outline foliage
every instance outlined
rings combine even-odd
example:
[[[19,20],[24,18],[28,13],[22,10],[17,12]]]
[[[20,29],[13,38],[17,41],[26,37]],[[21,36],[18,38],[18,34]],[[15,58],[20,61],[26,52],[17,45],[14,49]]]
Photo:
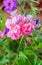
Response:
[[[3,14],[1,9],[0,11],[0,30],[3,30],[5,25],[5,18],[3,18]]]
[[[31,44],[28,46],[26,46],[24,41],[22,41],[26,38],[22,37],[24,38],[21,42],[20,44],[21,37],[20,39],[16,41],[12,41],[11,39],[4,37],[4,38],[0,40],[0,65],[7,65],[5,64],[10,65],[29,65],[27,64],[32,65],[42,65],[42,35],[41,37],[42,31],[40,30],[41,31],[37,30],[35,30],[32,35],[31,38],[33,40],[32,44],[30,41]],[[38,34],[38,31],[40,32]]]
[[[33,14],[31,15],[36,16],[37,13],[39,13],[39,9],[35,7],[34,2],[36,1],[33,0],[20,0],[22,1],[18,0],[17,0],[19,4],[19,5],[26,16],[28,14]],[[29,3],[28,6],[29,4],[31,9],[29,11],[29,8],[26,8],[25,3]],[[36,2],[36,3],[37,3],[38,2]]]

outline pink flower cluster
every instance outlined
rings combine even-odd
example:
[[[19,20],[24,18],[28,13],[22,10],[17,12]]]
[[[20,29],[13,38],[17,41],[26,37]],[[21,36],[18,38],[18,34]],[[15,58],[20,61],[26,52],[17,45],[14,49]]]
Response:
[[[9,32],[6,34],[8,38],[9,36],[12,40],[16,40],[20,38],[21,36],[26,35],[26,34],[31,35],[33,31],[35,26],[34,27],[34,22],[31,18],[33,17],[30,15],[29,15],[25,17],[21,15],[13,15],[12,14],[11,19],[7,19],[6,24],[6,28],[9,29]]]

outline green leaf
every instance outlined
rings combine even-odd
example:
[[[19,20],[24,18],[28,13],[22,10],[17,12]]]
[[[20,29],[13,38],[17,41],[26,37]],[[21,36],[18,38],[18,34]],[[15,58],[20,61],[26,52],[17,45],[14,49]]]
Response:
[[[39,60],[37,63],[37,65],[42,65],[42,60]]]
[[[39,43],[38,48],[41,48],[42,50],[42,43]]]
[[[32,65],[36,65],[37,60],[37,56],[36,55],[33,51],[26,49],[24,49],[24,53],[28,58]]]
[[[19,52],[19,57],[17,61],[16,60],[16,65],[31,65],[31,64],[28,58],[25,56],[23,52]]]
[[[3,57],[0,61],[0,64],[4,65],[5,64],[9,62],[9,61],[4,55]]]
[[[0,30],[3,30],[5,26],[5,20],[6,20],[3,15],[3,13],[4,12],[0,11]]]

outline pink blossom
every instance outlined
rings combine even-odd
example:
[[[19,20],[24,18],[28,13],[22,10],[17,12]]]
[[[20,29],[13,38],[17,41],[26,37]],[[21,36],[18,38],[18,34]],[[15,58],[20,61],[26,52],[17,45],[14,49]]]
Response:
[[[20,39],[19,38],[23,35],[27,35],[25,34],[30,35],[31,35],[35,27],[34,24],[34,22],[31,18],[33,17],[31,15],[25,16],[27,17],[20,15],[13,15],[12,14],[11,19],[7,19],[6,24],[6,28],[10,29],[9,30],[8,34],[7,32],[7,37],[9,37],[14,40]],[[30,21],[30,22],[27,21],[31,20]]]
[[[31,35],[35,27],[31,22],[30,23],[26,24],[28,23],[22,24],[20,24],[20,31],[22,31],[21,34],[24,35],[26,34]]]
[[[20,26],[18,25],[17,24],[14,28],[14,30],[10,30],[7,34],[7,36],[14,40],[19,39],[21,35],[20,34]]]
[[[35,26],[30,23],[29,23],[27,27],[27,31],[28,35],[31,35],[35,27]]]
[[[21,35],[25,35],[27,32],[26,33],[27,29],[27,24],[23,23],[20,24],[20,29]]]
[[[15,25],[13,21],[12,23],[12,19],[7,19],[6,23],[6,27],[10,30],[14,28]]]
[[[17,18],[18,22],[24,22],[24,16],[20,15],[18,15]]]

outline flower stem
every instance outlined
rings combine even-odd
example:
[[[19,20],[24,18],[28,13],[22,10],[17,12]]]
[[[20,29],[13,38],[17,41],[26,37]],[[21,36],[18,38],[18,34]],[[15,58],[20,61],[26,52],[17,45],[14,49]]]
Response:
[[[18,51],[19,53],[20,46],[23,40],[24,36],[22,36],[20,40],[20,42],[18,47]]]
[[[24,36],[22,36],[20,40],[20,42],[18,47],[18,51],[19,53],[20,46],[23,40]],[[16,57],[13,64],[11,65],[15,65],[16,62],[18,58],[18,54],[16,54]]]

